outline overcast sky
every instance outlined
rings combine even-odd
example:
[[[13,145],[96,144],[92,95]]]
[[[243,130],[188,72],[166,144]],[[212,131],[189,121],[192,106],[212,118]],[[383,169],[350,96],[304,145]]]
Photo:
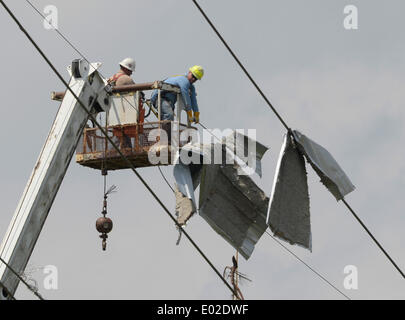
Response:
[[[290,127],[297,129],[329,150],[357,188],[345,198],[402,269],[405,270],[405,221],[404,100],[405,44],[403,40],[405,2],[399,1],[284,0],[280,1],[201,0],[200,4]],[[94,224],[102,209],[102,177],[98,171],[80,166],[73,160],[55,200],[29,263],[31,269],[55,265],[59,274],[57,291],[43,288],[43,271],[32,272],[43,296],[49,299],[230,299],[231,294],[218,277],[185,238],[176,246],[177,232],[173,224],[158,204],[131,171],[110,172],[107,183],[118,185],[118,192],[109,197],[108,213],[115,225],[109,237],[107,251],[103,252]],[[49,4],[57,6],[59,29],[89,60],[103,62],[101,73],[108,77],[118,70],[118,62],[129,55],[137,62],[134,80],[139,83],[152,81],[183,73],[192,65],[199,64],[205,68],[205,77],[196,84],[202,122],[210,128],[235,128],[256,129],[258,141],[270,147],[263,159],[263,179],[254,179],[269,196],[277,160],[285,130],[199,13],[191,0],[87,1],[54,1],[32,1],[41,11]],[[3,237],[56,114],[58,103],[50,100],[50,92],[64,87],[4,10],[0,7],[0,81],[2,120],[0,131],[3,146],[0,169],[0,236]],[[352,299],[405,299],[405,282],[344,206],[329,193],[308,166],[313,246],[313,252],[285,244]],[[240,286],[246,299],[342,299],[339,295],[264,233],[249,261],[240,258],[240,270],[254,281]],[[5,1],[67,80],[66,66],[79,55],[53,31],[44,29],[41,17],[24,1]],[[221,273],[236,251],[200,217],[194,216],[186,229]],[[138,171],[174,213],[175,198],[154,167]],[[345,30],[343,8],[349,4],[356,5],[359,16],[359,30]],[[345,265],[357,266],[359,274],[359,290],[345,290],[343,286]],[[20,299],[36,298],[21,284],[15,295]],[[164,174],[173,182],[172,167],[164,167]]]

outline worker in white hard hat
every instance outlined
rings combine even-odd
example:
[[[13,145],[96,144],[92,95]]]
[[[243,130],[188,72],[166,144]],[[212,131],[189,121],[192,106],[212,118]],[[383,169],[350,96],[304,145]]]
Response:
[[[204,74],[204,69],[200,66],[196,65],[191,67],[185,75],[172,77],[164,80],[164,82],[170,84],[178,86],[180,88],[182,97],[189,121],[192,122],[199,123],[199,118],[200,114],[197,102],[194,84],[197,80],[201,80]],[[174,120],[174,107],[177,100],[177,94],[172,92],[162,91],[161,94],[161,120]],[[157,97],[157,90],[154,90],[151,97],[152,104],[156,105]]]
[[[135,83],[131,77],[132,74],[135,70],[136,63],[135,63],[134,59],[130,58],[126,58],[119,63],[120,67],[120,70],[114,75],[110,78],[108,80],[109,83],[114,86],[118,86],[134,84]]]
[[[131,77],[132,73],[136,70],[135,69],[136,64],[133,58],[124,58],[119,64],[121,69],[117,73],[108,79],[108,83],[113,86],[119,86],[135,84],[135,83]],[[124,134],[123,137],[123,141],[114,136],[113,138],[114,142],[119,144],[122,143],[121,147],[128,148],[132,148],[131,140],[128,136]]]

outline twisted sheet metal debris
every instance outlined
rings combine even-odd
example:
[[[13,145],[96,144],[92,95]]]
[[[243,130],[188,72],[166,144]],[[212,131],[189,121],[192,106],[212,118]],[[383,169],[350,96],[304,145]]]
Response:
[[[321,179],[321,181],[326,187],[335,197],[337,200],[341,200],[346,195],[354,190],[355,188],[345,173],[333,157],[327,150],[304,135],[295,129],[293,132],[294,138],[297,143],[300,150],[305,156],[307,160],[311,165]]]
[[[210,225],[216,231],[247,259],[251,256],[255,245],[266,229],[266,216],[269,199],[248,175],[255,172],[261,177],[261,159],[268,148],[243,134],[235,132],[223,139],[223,143],[207,144],[189,144],[183,147],[180,153],[187,154],[192,151],[188,158],[198,159],[200,157],[202,165],[196,164],[185,165],[181,160],[176,162],[174,174],[178,188],[176,195],[176,209],[179,224],[185,223],[193,214],[194,192],[201,180],[199,203],[199,213]],[[238,150],[235,155],[234,150]]]
[[[249,259],[257,242],[267,228],[266,221],[266,217],[268,202],[268,198],[264,193],[253,181],[250,177],[243,175],[238,175],[238,165],[229,165],[225,166],[217,165],[206,165],[203,169],[201,180],[199,206],[199,213],[210,225],[210,226],[237,250],[242,254],[245,259]]]
[[[278,160],[270,200],[269,210],[267,218],[267,223],[275,236],[292,244],[296,244],[312,250],[310,215],[309,199],[307,177],[304,158],[294,146],[291,137],[287,134],[284,139]]]

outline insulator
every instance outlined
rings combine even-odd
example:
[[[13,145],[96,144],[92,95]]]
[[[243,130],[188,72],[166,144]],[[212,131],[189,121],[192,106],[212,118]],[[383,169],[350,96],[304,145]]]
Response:
[[[101,217],[97,219],[96,224],[96,228],[98,232],[103,233],[108,233],[112,230],[113,226],[113,223],[111,219],[106,217]]]

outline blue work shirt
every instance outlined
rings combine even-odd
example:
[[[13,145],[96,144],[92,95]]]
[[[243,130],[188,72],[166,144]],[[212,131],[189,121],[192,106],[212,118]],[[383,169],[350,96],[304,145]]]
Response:
[[[192,110],[195,112],[199,111],[196,97],[196,93],[194,85],[190,83],[188,79],[187,80],[187,75],[172,77],[164,80],[163,82],[169,84],[178,86],[180,89],[186,111]],[[177,94],[172,92],[164,91],[162,89],[162,98],[170,101],[174,105],[177,101]],[[158,91],[154,90],[151,96],[151,101],[155,106],[157,99],[158,95]]]

